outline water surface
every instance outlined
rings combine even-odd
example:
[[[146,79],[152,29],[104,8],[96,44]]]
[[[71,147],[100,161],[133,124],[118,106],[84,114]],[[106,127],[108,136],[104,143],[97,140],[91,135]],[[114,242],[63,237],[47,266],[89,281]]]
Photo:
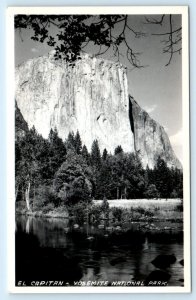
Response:
[[[149,275],[154,271],[160,271],[159,276],[153,280],[161,280],[160,276],[167,274],[169,278],[166,283],[170,286],[183,286],[184,270],[180,262],[183,258],[183,235],[181,230],[153,232],[140,230],[138,224],[134,223],[129,225],[128,231],[116,230],[111,231],[104,228],[100,229],[94,226],[87,225],[77,228],[66,219],[38,218],[22,216],[16,216],[16,285],[19,280],[24,281],[26,285],[31,285],[32,281],[63,280],[65,285],[75,285],[82,281],[107,281],[109,286],[116,281],[142,281],[146,284]],[[159,255],[166,255],[174,254],[177,261],[173,264],[160,268],[155,267],[151,262]]]

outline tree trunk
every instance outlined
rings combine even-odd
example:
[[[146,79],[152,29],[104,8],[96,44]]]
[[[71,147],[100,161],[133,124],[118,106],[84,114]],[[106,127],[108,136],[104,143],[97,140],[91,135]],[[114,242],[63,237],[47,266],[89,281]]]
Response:
[[[117,201],[119,198],[119,188],[117,186]]]
[[[29,195],[30,193],[30,182],[29,180],[28,185],[25,191],[25,197],[26,205],[28,210],[31,210],[30,205]]]
[[[127,188],[125,186],[124,193],[124,198],[127,199]]]

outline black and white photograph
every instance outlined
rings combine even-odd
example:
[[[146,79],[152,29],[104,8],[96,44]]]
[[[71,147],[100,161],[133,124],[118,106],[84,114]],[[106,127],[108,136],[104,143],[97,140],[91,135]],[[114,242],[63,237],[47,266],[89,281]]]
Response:
[[[13,83],[9,104],[12,110],[10,127],[14,152],[13,165],[10,172],[14,178],[10,191],[10,236],[12,248],[11,285],[13,292],[129,292],[190,292],[190,214],[189,124],[188,59],[188,7],[129,7],[9,8],[8,15],[10,22],[13,59],[13,67],[10,72]]]

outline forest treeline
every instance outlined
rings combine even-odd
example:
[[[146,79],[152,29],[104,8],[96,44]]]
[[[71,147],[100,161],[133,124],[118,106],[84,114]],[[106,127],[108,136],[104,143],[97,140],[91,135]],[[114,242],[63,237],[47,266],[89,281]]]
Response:
[[[114,154],[108,153],[106,149],[101,153],[97,139],[92,144],[91,151],[88,151],[87,147],[83,145],[78,130],[76,133],[70,132],[65,142],[59,137],[56,129],[51,129],[47,140],[37,133],[34,127],[29,129],[21,114],[17,114],[16,119],[15,161],[16,195],[16,201],[25,201],[29,210],[32,206],[41,207],[51,202],[53,206],[70,205],[83,201],[88,201],[91,199],[109,199],[168,198],[183,198],[183,176],[181,170],[167,167],[165,161],[158,157],[154,170],[148,168],[144,169],[138,155],[133,153],[125,153],[120,145],[114,150]]]

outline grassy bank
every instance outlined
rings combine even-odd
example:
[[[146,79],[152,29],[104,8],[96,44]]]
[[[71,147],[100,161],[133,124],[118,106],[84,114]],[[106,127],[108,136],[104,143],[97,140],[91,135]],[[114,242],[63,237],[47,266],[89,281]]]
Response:
[[[136,220],[151,219],[164,221],[166,220],[175,221],[179,221],[183,219],[183,205],[181,199],[156,199],[158,200],[152,199],[151,200],[145,199],[136,199],[132,200],[108,200],[109,205],[110,209],[117,210],[125,212],[129,215],[131,219]],[[93,203],[98,206],[102,204],[102,200],[94,200]]]
[[[183,205],[181,199],[163,199],[155,200],[140,199],[136,200],[108,200],[105,202],[102,200],[94,200],[90,203],[80,202],[71,206],[67,206],[63,205],[56,207],[52,205],[48,205],[44,207],[34,208],[30,211],[27,211],[24,203],[17,203],[16,208],[16,214],[23,214],[36,217],[57,218],[69,218],[75,223],[81,225],[87,222],[94,225],[98,225],[102,224],[107,220],[111,226],[116,226],[125,227],[132,222],[149,222],[163,222],[182,223],[183,219]]]
[[[16,214],[26,215],[28,216],[37,217],[56,218],[68,218],[69,216],[69,214],[67,208],[64,206],[55,207],[53,206],[48,206],[50,205],[40,208],[42,207],[37,208],[33,207],[32,208],[31,210],[27,210],[25,203],[21,201],[21,202],[16,203]]]

